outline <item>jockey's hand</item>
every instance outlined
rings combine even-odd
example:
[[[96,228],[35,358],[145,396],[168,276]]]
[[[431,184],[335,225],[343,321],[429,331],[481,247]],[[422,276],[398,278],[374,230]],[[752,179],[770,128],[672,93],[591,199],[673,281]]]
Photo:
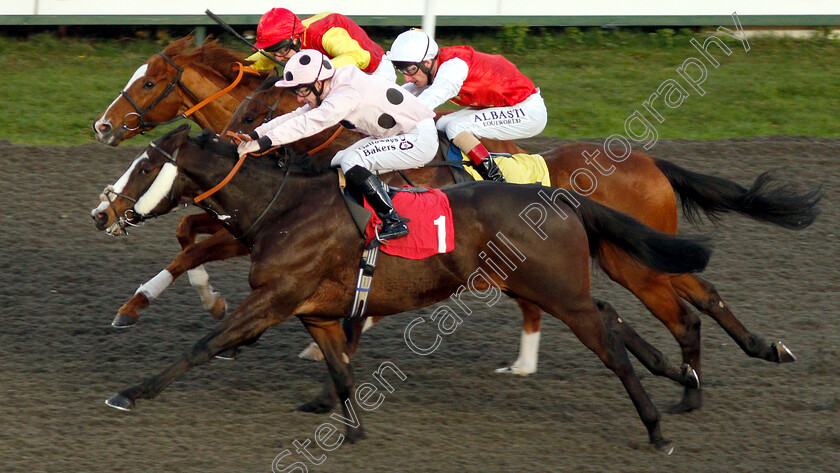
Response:
[[[237,151],[240,157],[241,157],[247,154],[261,152],[268,150],[272,146],[270,141],[267,137],[263,137],[257,140],[243,141],[237,146]]]
[[[260,148],[258,141],[254,140],[248,141],[243,141],[237,146],[237,151],[240,157],[251,153],[258,152]]]

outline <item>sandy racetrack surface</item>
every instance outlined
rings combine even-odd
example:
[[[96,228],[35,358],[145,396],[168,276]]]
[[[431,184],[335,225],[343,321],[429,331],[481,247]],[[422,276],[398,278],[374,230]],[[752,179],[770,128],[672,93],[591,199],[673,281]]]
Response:
[[[119,307],[141,284],[162,269],[179,250],[173,232],[184,210],[132,231],[129,238],[114,239],[96,231],[89,216],[103,187],[119,177],[140,148],[19,146],[1,142],[0,226],[2,281],[0,285],[0,465],[4,471],[268,472],[276,456],[289,448],[277,471],[299,460],[312,471],[576,471],[835,471],[840,461],[840,334],[838,327],[838,267],[840,140],[776,136],[706,142],[674,140],[660,142],[650,153],[696,171],[723,176],[746,185],[762,171],[773,170],[801,190],[824,185],[823,213],[813,226],[798,233],[729,215],[720,226],[682,224],[682,231],[709,233],[717,246],[706,275],[746,326],[771,340],[782,339],[799,358],[794,364],[777,365],[747,357],[714,321],[703,315],[704,409],[682,416],[663,414],[662,431],[677,447],[669,458],[648,448],[645,431],[618,379],[559,322],[545,316],[538,373],[528,377],[495,374],[493,370],[514,360],[519,341],[520,314],[509,299],[474,313],[433,355],[423,358],[408,350],[402,332],[417,313],[396,315],[364,335],[354,366],[357,382],[373,381],[371,373],[388,360],[406,375],[375,411],[360,413],[369,439],[326,453],[310,444],[309,450],[324,463],[316,466],[295,451],[294,440],[306,441],[328,417],[294,412],[292,408],[318,394],[325,366],[295,357],[310,339],[295,319],[273,328],[234,361],[212,361],[177,380],[153,401],[139,400],[134,412],[120,412],[102,404],[108,396],[163,369],[218,324],[204,312],[186,277],[176,281],[131,329],[117,330],[108,325]],[[676,362],[680,358],[676,342],[631,294],[596,272],[592,294],[610,302],[635,328]],[[248,260],[241,259],[208,265],[213,285],[235,306],[247,295]],[[646,387],[662,411],[680,398],[681,388],[668,380],[653,377],[635,363]],[[536,152],[560,140],[543,139],[526,142]]]

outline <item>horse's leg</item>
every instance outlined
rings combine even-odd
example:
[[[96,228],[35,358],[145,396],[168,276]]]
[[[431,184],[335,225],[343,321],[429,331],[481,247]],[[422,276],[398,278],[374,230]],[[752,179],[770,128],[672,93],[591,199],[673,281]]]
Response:
[[[233,348],[257,336],[270,326],[283,321],[288,316],[280,312],[275,299],[276,291],[269,289],[259,289],[252,292],[238,308],[222,323],[221,327],[213,331],[195,344],[181,359],[159,374],[149,378],[137,385],[126,389],[111,397],[106,402],[109,406],[124,410],[132,408],[138,398],[153,399],[170,383],[193,367],[207,362],[220,352]]]
[[[225,229],[213,216],[203,211],[202,213],[188,216],[182,219],[176,231],[176,236],[183,251],[184,250],[195,245],[198,234],[215,234]],[[214,291],[209,281],[209,275],[202,265],[188,268],[188,276],[191,285],[198,291],[205,309],[209,311],[215,319],[220,320],[228,310],[226,302],[219,293]]]
[[[768,343],[764,338],[749,331],[741,323],[734,315],[712,284],[696,275],[681,275],[670,282],[679,295],[691,303],[699,310],[713,318],[740,347],[747,355],[778,363],[792,362],[797,359],[790,350],[780,341],[773,343]]]
[[[510,366],[496,369],[496,373],[506,373],[522,375],[527,375],[537,372],[537,367],[540,335],[541,331],[541,327],[542,309],[535,304],[520,298],[514,298],[522,310],[523,320],[523,325],[521,337],[519,355],[516,361]]]
[[[297,407],[297,410],[310,413],[323,414],[332,410],[338,400],[334,382],[331,376],[327,376],[321,392],[316,398]],[[360,319],[343,319],[342,324],[347,340],[345,351],[349,358],[353,356],[358,347],[361,334],[370,327],[373,323],[372,319],[377,321],[383,318],[382,316],[377,316]],[[314,340],[312,343],[321,355],[323,360],[322,350]]]
[[[673,452],[673,444],[662,436],[660,428],[660,416],[658,411],[634,371],[624,344],[616,331],[608,330],[591,299],[581,300],[576,306],[566,300],[557,300],[555,295],[554,299],[540,304],[545,311],[563,321],[583,343],[599,357],[605,365],[620,378],[648,432],[650,443],[667,455]]]
[[[226,230],[222,230],[201,241],[182,250],[168,266],[150,281],[140,287],[132,298],[120,308],[117,315],[111,325],[117,327],[124,327],[132,325],[136,322],[139,316],[139,311],[146,308],[172,281],[188,270],[210,261],[216,261],[248,254],[248,249],[232,237]],[[225,302],[221,300],[221,309],[218,313],[210,312],[217,318],[224,315]]]
[[[322,353],[316,342],[313,341],[302,351],[298,354],[298,358],[315,361],[322,361],[324,358]],[[364,317],[361,327],[362,332],[369,330],[373,325],[380,321],[383,317],[381,316]]]
[[[348,345],[345,331],[339,320],[327,320],[311,319],[307,317],[300,318],[314,340],[321,348],[330,373],[330,377],[334,386],[337,399],[342,403],[343,415],[347,422],[346,438],[351,443],[366,438],[358,415],[361,411],[354,398],[353,391],[354,377],[349,363],[350,359],[347,353]],[[359,327],[358,332],[362,332]]]
[[[616,252],[612,247],[605,247],[598,262],[611,278],[629,290],[666,326],[680,346],[682,353],[683,363],[691,367],[698,377],[702,377],[701,372],[700,319],[697,313],[689,309],[671,285],[668,277],[628,260],[626,256]],[[674,413],[687,412],[702,407],[702,390],[698,387],[685,386],[683,399],[668,411]]]
[[[684,386],[699,388],[699,378],[691,366],[684,364],[680,367],[673,365],[662,352],[648,342],[635,331],[626,320],[622,319],[611,305],[604,301],[592,299],[607,327],[620,335],[627,349],[654,375],[667,377]]]

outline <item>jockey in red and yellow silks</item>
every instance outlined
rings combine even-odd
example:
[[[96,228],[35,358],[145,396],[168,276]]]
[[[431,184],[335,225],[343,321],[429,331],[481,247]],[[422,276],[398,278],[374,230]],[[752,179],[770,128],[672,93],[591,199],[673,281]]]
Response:
[[[440,48],[424,31],[413,29],[399,35],[386,55],[404,77],[404,87],[433,110],[448,100],[466,108],[441,117],[437,123],[438,130],[445,132],[448,138],[468,156],[484,179],[504,180],[495,163],[477,137],[504,140],[522,139],[537,135],[544,129],[547,121],[547,112],[543,99],[531,80],[519,71],[516,66],[502,56],[481,53],[468,46],[457,46]]]
[[[384,76],[392,81],[396,81],[396,75],[390,62],[384,55],[383,49],[369,38],[363,29],[349,18],[337,13],[325,12],[301,20],[292,12],[283,8],[274,8],[262,16],[258,25],[256,47],[272,54],[280,61],[287,61],[302,48],[318,50],[329,58],[336,68],[352,64],[365,72]],[[258,52],[247,59],[254,60],[256,69],[272,69],[276,64]]]

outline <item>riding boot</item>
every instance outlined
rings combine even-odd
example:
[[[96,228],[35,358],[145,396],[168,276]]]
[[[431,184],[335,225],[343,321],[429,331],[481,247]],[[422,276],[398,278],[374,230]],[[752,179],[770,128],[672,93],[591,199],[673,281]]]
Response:
[[[472,162],[474,168],[484,180],[491,180],[499,182],[505,182],[503,175],[493,159],[490,157],[489,153],[476,137],[466,131],[460,133],[453,138],[452,142],[461,149],[465,151],[468,157]]]
[[[378,240],[387,240],[408,236],[409,230],[406,224],[406,220],[398,215],[383,183],[367,169],[357,165],[352,168],[345,173],[348,183],[359,189],[382,221],[381,227],[378,231]]]
[[[506,181],[497,165],[492,157],[486,158],[478,164],[474,166],[479,175],[485,180],[490,180],[498,182],[506,182]]]

